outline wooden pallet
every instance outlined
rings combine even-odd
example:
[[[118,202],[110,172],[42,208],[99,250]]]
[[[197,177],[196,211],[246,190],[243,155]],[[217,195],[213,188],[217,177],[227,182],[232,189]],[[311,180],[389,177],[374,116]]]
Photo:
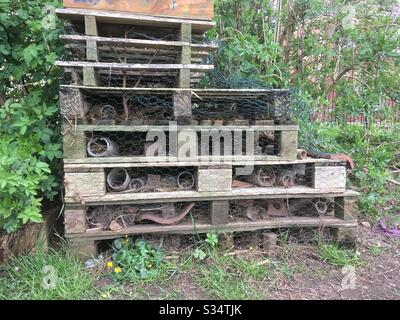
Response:
[[[64,163],[118,163],[139,162],[200,161],[213,162],[217,164],[226,161],[240,161],[297,160],[298,126],[292,125],[240,126],[141,126],[119,125],[82,125],[64,124]],[[114,134],[114,144],[121,146],[129,134],[142,134],[143,142],[149,132],[156,134],[168,136],[168,143],[170,147],[169,154],[165,153],[165,147],[161,145],[157,147],[159,151],[159,157],[151,157],[145,156],[145,145],[138,145],[135,150],[129,150],[130,155],[99,158],[88,158],[87,150],[88,137],[98,136],[102,134]],[[200,142],[212,140],[215,148],[221,148],[221,138],[232,140],[232,151],[224,155],[210,155],[207,150],[199,150],[197,154],[181,154],[189,138],[200,146]],[[259,132],[273,132],[277,150],[273,151],[275,155],[260,155],[251,148],[259,146]],[[243,155],[242,145],[245,141],[242,137],[242,133],[246,133],[246,138],[255,139],[255,144],[249,144],[250,149],[246,149],[247,155]],[[176,142],[176,148],[171,147],[172,141]],[[140,139],[132,137],[128,139]],[[240,150],[239,154],[234,150]]]
[[[60,104],[61,114],[71,120],[77,121],[78,124],[93,122],[95,119],[90,118],[90,111],[98,105],[108,103],[118,110],[118,116],[121,120],[125,114],[122,108],[124,97],[138,97],[151,99],[154,98],[160,99],[160,103],[164,106],[165,112],[169,112],[173,115],[173,119],[183,124],[187,124],[193,121],[202,121],[193,111],[193,105],[199,110],[199,106],[204,105],[201,109],[207,114],[207,105],[218,103],[225,106],[228,111],[234,103],[246,112],[242,117],[256,123],[257,120],[269,120],[278,121],[282,124],[286,124],[290,118],[290,90],[250,89],[199,89],[159,88],[111,88],[83,86],[64,86],[61,87],[60,96]],[[231,122],[235,125],[235,121],[226,119],[225,114],[225,123]],[[258,108],[253,107],[257,101]]]
[[[148,16],[141,16],[130,14],[90,11],[92,10],[66,9],[57,9],[58,15],[71,21],[77,20],[84,22],[84,27],[86,39],[86,57],[87,61],[59,61],[55,64],[66,69],[71,73],[71,79],[72,83],[79,84],[81,78],[84,85],[93,86],[97,86],[101,81],[101,72],[108,72],[111,77],[117,74],[122,74],[124,78],[120,86],[126,87],[129,77],[140,71],[146,71],[151,77],[158,78],[158,72],[163,71],[171,72],[175,70],[179,71],[177,78],[177,85],[181,88],[190,88],[192,82],[199,82],[191,76],[193,76],[192,71],[199,73],[213,69],[213,65],[192,64],[192,37],[193,32],[203,32],[214,25],[212,23],[192,20],[185,20],[165,18],[160,18]],[[99,49],[100,39],[94,37],[99,37],[99,23],[110,23],[131,24],[145,26],[178,28],[179,41],[182,43],[180,50],[179,60],[175,63],[163,64],[158,64],[149,62],[145,63],[118,63],[100,62],[101,53]],[[144,76],[139,74],[139,78],[136,82],[143,79]],[[129,45],[129,40],[126,40],[126,45]],[[83,74],[80,79],[79,74]]]
[[[308,163],[296,168],[291,165],[289,167],[280,165],[249,166],[243,176],[235,176],[244,167],[227,165],[217,166],[205,166],[199,163],[197,167],[180,165],[175,167],[165,163],[155,168],[146,164],[141,164],[142,168],[125,167],[118,165],[117,168],[122,168],[130,172],[130,179],[140,179],[146,184],[146,178],[148,185],[143,186],[143,191],[135,192],[127,190],[119,192],[111,191],[107,185],[106,178],[112,168],[117,167],[108,167],[86,168],[66,166],[64,183],[65,187],[65,199],[67,203],[81,202],[86,203],[88,199],[107,199],[112,196],[118,199],[118,196],[129,197],[133,199],[144,199],[148,197],[155,201],[158,193],[162,199],[191,196],[193,190],[199,193],[222,192],[229,196],[229,191],[234,191],[234,196],[254,194],[274,194],[296,192],[300,190],[304,193],[316,192],[323,193],[343,193],[346,189],[346,168],[342,164],[330,162]],[[276,179],[272,186],[264,186],[256,183],[257,170],[270,168],[275,171],[277,176],[285,170],[293,170],[290,172],[305,171],[300,173],[304,178],[304,184],[297,184],[292,187],[279,187]],[[177,178],[179,173],[190,172],[193,176],[193,186],[188,190],[180,190],[179,186],[169,184],[163,187],[159,180],[163,177],[172,175]],[[152,181],[156,184],[151,186]],[[157,180],[159,186],[157,191]],[[173,193],[168,196],[169,191]]]
[[[117,232],[112,231],[92,230],[89,229],[86,221],[86,207],[73,206],[71,207],[67,206],[65,213],[65,220],[67,232],[67,237],[71,242],[76,253],[81,255],[84,254],[95,253],[96,246],[96,242],[100,240],[109,240],[127,236],[157,234],[168,234],[177,235],[190,234],[219,233],[246,232],[274,229],[307,227],[320,228],[331,228],[337,240],[344,243],[350,244],[354,244],[355,240],[355,229],[357,226],[357,219],[358,211],[356,205],[357,193],[351,192],[336,196],[333,215],[316,217],[300,217],[296,216],[282,217],[267,217],[257,221],[250,221],[244,218],[230,218],[230,207],[232,204],[228,201],[213,201],[208,204],[209,213],[204,216],[200,216],[192,223],[190,219],[178,224],[166,226],[151,224],[140,224],[125,228]]]

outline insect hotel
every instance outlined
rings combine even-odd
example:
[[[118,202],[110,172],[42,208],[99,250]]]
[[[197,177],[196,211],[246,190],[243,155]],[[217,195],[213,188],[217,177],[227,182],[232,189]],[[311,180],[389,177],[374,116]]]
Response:
[[[266,249],[276,244],[276,230],[291,228],[313,228],[326,231],[341,242],[353,244],[357,222],[356,192],[346,191],[346,160],[308,155],[306,151],[298,149],[298,126],[290,120],[290,90],[209,88],[199,88],[200,81],[214,68],[209,59],[218,46],[206,40],[204,33],[213,28],[213,1],[127,1],[88,1],[64,0],[64,9],[57,9],[58,16],[65,20],[65,34],[60,36],[68,52],[57,64],[64,70],[64,81],[60,89],[60,105],[63,122],[65,187],[65,232],[73,250],[82,257],[96,254],[99,242],[127,236],[159,236],[179,244],[179,236],[186,234],[220,233],[228,243],[242,233],[251,233],[253,244]]]

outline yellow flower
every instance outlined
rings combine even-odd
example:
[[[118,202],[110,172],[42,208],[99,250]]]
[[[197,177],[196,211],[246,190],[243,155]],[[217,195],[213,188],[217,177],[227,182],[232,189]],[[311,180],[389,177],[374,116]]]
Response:
[[[114,270],[115,273],[121,273],[122,271],[123,270],[119,267],[116,267]]]
[[[150,263],[148,265],[149,270],[150,269],[154,266]]]
[[[107,263],[107,268],[111,269],[111,267],[112,269],[114,265],[113,262],[111,262],[111,261]]]

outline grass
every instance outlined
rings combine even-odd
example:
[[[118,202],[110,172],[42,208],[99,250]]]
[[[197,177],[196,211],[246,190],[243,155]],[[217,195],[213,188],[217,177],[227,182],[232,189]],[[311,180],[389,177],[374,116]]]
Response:
[[[341,249],[335,244],[319,243],[318,248],[318,253],[320,258],[325,262],[337,267],[342,267],[351,265],[352,266],[358,266],[362,265],[362,261],[360,255],[357,251]]]
[[[0,299],[27,300],[66,300],[87,299],[96,298],[97,291],[94,286],[94,280],[90,273],[84,269],[82,263],[72,256],[64,251],[55,251],[51,250],[47,253],[39,252],[35,254],[22,256],[12,259],[12,261],[1,269],[0,286]],[[54,288],[51,282],[44,282],[51,277],[54,270]]]
[[[227,300],[262,299],[263,293],[258,289],[257,282],[263,280],[270,272],[268,266],[258,263],[253,260],[247,261],[241,258],[221,255],[216,249],[211,255],[206,264],[200,266],[200,275],[197,280],[199,284],[213,296],[218,299]]]

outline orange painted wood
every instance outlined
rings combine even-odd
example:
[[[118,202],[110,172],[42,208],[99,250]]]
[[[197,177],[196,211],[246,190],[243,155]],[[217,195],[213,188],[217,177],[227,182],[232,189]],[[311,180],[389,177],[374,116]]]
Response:
[[[127,12],[162,16],[188,18],[192,19],[211,20],[213,19],[214,9],[214,0],[64,0],[64,8],[74,8],[100,10],[115,11],[122,11]]]

